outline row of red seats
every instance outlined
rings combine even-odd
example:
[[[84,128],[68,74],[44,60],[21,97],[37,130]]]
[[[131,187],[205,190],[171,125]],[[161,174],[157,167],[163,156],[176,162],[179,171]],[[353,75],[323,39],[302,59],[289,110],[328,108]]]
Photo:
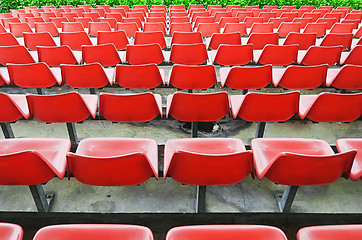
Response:
[[[337,140],[337,147],[341,153],[335,154],[326,141],[314,139],[280,138],[258,138],[251,141],[251,151],[246,150],[244,144],[240,139],[230,138],[184,138],[168,140],[165,145],[163,175],[165,179],[168,175],[179,183],[202,186],[211,185],[228,185],[238,183],[250,174],[254,175],[254,169],[259,180],[265,177],[276,183],[295,187],[303,185],[321,185],[333,183],[342,176],[356,180],[362,177],[362,139],[357,138]],[[152,175],[158,180],[158,148],[155,140],[142,138],[90,138],[81,140],[75,153],[70,153],[70,141],[66,139],[52,138],[20,138],[1,140],[0,158],[2,162],[0,184],[5,185],[37,185],[48,181],[56,176],[63,179],[67,168],[68,178],[72,175],[79,181],[85,184],[100,186],[125,186],[136,185],[146,182]],[[281,212],[289,211],[291,204],[287,210],[283,205]],[[18,168],[26,163],[27,168]]]
[[[10,85],[14,85],[25,88],[47,88],[56,85],[61,85],[66,84],[71,87],[76,88],[100,88],[110,85],[117,84],[122,87],[132,89],[152,89],[161,86],[170,86],[180,89],[208,89],[218,84],[214,65],[208,65],[192,66],[175,64],[171,70],[168,81],[165,80],[165,71],[159,68],[156,64],[138,65],[117,65],[116,68],[103,68],[99,63],[95,63],[80,65],[63,65],[59,68],[50,68],[46,63],[40,62],[41,63],[19,64],[7,64],[7,68],[0,68],[0,86],[5,84]],[[321,86],[332,87],[339,89],[362,89],[362,82],[359,80],[362,73],[362,66],[350,65],[346,65],[341,68],[328,68],[327,64],[322,65],[310,66],[289,66],[286,68],[274,68],[270,65],[247,67],[243,67],[235,66],[231,68],[220,68],[220,83],[221,87],[227,86],[233,89],[260,89],[270,85],[287,89],[313,89]]]
[[[57,240],[82,239],[102,239],[115,240],[120,238],[125,239],[153,240],[153,233],[149,228],[137,225],[113,224],[71,224],[65,225],[52,225],[44,227],[38,230],[33,240],[45,240],[56,236]],[[183,226],[175,227],[169,230],[165,240],[173,240],[196,239],[200,240],[215,239],[233,240],[242,239],[247,239],[262,240],[267,238],[271,240],[287,240],[286,236],[281,229],[272,226],[256,225],[240,225],[235,224],[231,225],[213,225]],[[297,240],[337,240],[342,239],[347,235],[349,240],[359,240],[362,232],[362,225],[329,225],[325,226],[318,226],[304,227],[297,232]],[[5,223],[0,223],[0,237],[4,240],[22,240],[23,232],[21,226],[15,224]]]
[[[211,60],[209,58],[206,46],[202,43],[190,44],[173,44],[168,58],[157,43],[133,45],[127,45],[125,52],[117,51],[116,47],[111,43],[94,46],[90,45],[81,45],[81,52],[73,51],[67,45],[61,46],[38,46],[35,51],[28,51],[23,45],[5,46],[0,46],[0,64],[4,66],[9,63],[20,64],[25,64],[39,62],[43,62],[52,67],[64,64],[99,63],[103,66],[114,66],[121,63],[127,63],[133,65],[151,64],[164,65],[170,64],[199,65],[206,64],[210,61],[213,64],[230,65],[243,65],[255,63],[265,65],[269,64],[273,65],[286,66],[294,63],[308,66],[326,64],[330,66],[337,64],[342,65],[347,64],[358,65],[362,65],[362,59],[360,58],[362,50],[362,46],[358,45],[349,52],[342,52],[343,45],[331,46],[312,46],[306,50],[298,50],[297,44],[279,46],[281,45],[266,44],[263,50],[253,50],[253,44],[241,45],[235,45],[221,44],[216,52],[211,53]]]
[[[138,18],[123,18],[118,22],[113,18],[101,18],[96,23],[90,18],[74,18],[72,22],[64,21],[66,17],[60,18],[52,18],[50,22],[46,22],[37,16],[33,18],[26,18],[28,22],[22,22],[17,18],[5,18],[1,19],[0,28],[0,32],[6,32],[6,28],[10,28],[10,31],[16,36],[23,36],[23,32],[38,32],[49,31],[54,37],[60,33],[58,28],[62,28],[62,32],[75,31],[85,31],[85,28],[89,28],[88,30],[90,35],[95,36],[100,31],[124,30],[130,38],[135,32],[141,29],[146,32],[151,31],[160,31],[164,34],[168,34],[173,35],[174,31],[192,32],[193,28],[187,17],[183,20],[174,20],[170,23],[169,32],[167,32],[166,18],[147,18],[145,24]],[[296,18],[289,22],[286,18],[272,18],[265,22],[262,17],[246,17],[242,22],[236,17],[227,18],[223,16],[220,21],[215,23],[214,20],[207,17],[197,17],[194,25],[194,29],[202,34],[203,37],[208,37],[215,33],[220,33],[220,29],[223,29],[223,33],[233,32],[237,31],[244,35],[249,35],[254,32],[264,33],[277,32],[284,38],[290,32],[299,32],[303,29],[303,33],[309,33],[316,32],[319,37],[325,35],[327,31],[334,33],[350,33],[359,28],[355,33],[355,37],[360,37],[362,33],[362,27],[359,27],[361,19],[352,19],[342,20],[341,23],[334,18],[319,18],[314,21],[310,18]]]

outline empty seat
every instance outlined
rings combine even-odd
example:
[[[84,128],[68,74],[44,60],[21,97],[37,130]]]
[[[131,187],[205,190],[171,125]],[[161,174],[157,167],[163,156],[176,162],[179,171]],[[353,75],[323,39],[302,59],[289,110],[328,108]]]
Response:
[[[56,44],[54,40],[49,32],[42,32],[38,33],[24,33],[24,41],[25,47],[26,47],[30,50],[36,51],[37,46],[56,46]]]
[[[253,61],[253,45],[251,44],[242,45],[238,45],[220,44],[216,52],[215,50],[211,51],[211,63],[216,63],[222,65],[244,65],[249,63]]]
[[[117,12],[113,13],[105,13],[105,18],[103,20],[107,21],[105,20],[108,19],[115,19],[115,21],[111,21],[115,23],[114,24],[113,26],[111,25],[112,28],[115,28],[116,27],[116,23],[119,22],[121,22],[122,17],[121,13],[116,13]],[[103,18],[99,19],[101,20]]]
[[[129,44],[129,41],[125,32],[126,31],[111,31],[113,32],[105,31],[98,31],[97,36],[97,45],[99,45],[111,43],[115,46],[117,50],[125,50],[127,45]]]
[[[173,44],[171,49],[170,58],[170,62],[174,63],[174,64],[195,65],[199,65],[204,63],[208,60],[208,56],[206,47],[203,43],[200,43],[196,44]]]
[[[336,18],[321,18],[317,19],[316,23],[326,23],[326,26],[327,30],[330,30],[335,23],[337,22]]]
[[[137,45],[127,45],[126,50],[126,60],[129,64],[134,65],[151,64],[149,63],[161,64],[164,60],[164,56],[161,48],[159,44],[155,43],[151,44]]]
[[[325,36],[320,44],[320,46],[336,46],[340,45],[343,46],[342,51],[347,50],[349,50],[351,47],[353,36],[353,34],[351,33],[347,34],[339,33],[330,33]]]
[[[308,23],[312,23],[313,22],[312,18],[295,18],[293,21],[293,23],[300,23],[300,30],[304,29]]]
[[[167,111],[166,115],[167,117],[171,116],[177,120],[187,122],[210,122],[219,120],[231,112],[229,109],[228,94],[225,92],[209,93],[203,94],[185,93],[181,92],[177,92],[167,97]]]
[[[99,63],[103,66],[114,66],[122,62],[120,57],[121,51],[120,54],[112,43],[108,43],[106,44],[91,46],[84,45],[81,47],[82,53],[82,61],[85,63],[94,63],[98,62]]]
[[[1,115],[0,120],[1,125],[5,125],[2,123],[7,123],[14,122],[22,118],[28,119],[29,117],[29,113],[28,104],[27,104],[25,95],[0,93],[0,98],[1,106],[0,111]],[[9,133],[4,132],[3,126],[2,128],[5,138],[14,138],[14,136],[11,130],[10,128],[10,135],[6,135]]]
[[[52,47],[38,46],[37,48],[37,52],[39,60],[39,62],[43,62],[47,63],[50,67],[60,66],[60,64],[79,64],[81,56],[77,58],[71,50],[69,46],[58,46]]]
[[[35,31],[36,33],[45,32],[49,32],[53,37],[59,35],[59,32],[57,28],[53,22],[47,22],[45,23],[35,23]]]
[[[62,27],[62,23],[65,22],[69,22],[68,18],[64,17],[51,17],[50,20],[50,22],[55,24],[56,28],[60,28]]]
[[[43,240],[48,239],[52,236],[57,236],[59,240],[63,240],[73,238],[86,238],[97,237],[97,236],[111,240],[115,240],[120,238],[129,239],[135,238],[141,240],[152,240],[153,236],[151,230],[147,227],[132,225],[119,225],[111,224],[113,225],[99,224],[73,224],[69,225],[59,225],[47,226],[42,228],[38,231],[34,237],[34,240]]]
[[[166,141],[165,148],[164,178],[169,175],[175,180],[183,184],[197,185],[199,190],[201,184],[206,194],[206,185],[226,185],[238,183],[253,172],[252,159],[252,155],[251,151],[246,151],[244,144],[240,139],[232,138],[186,138],[182,139],[173,139]],[[197,198],[197,212],[205,212],[205,195],[204,198]],[[176,237],[171,237],[169,235],[167,239],[179,239]],[[224,233],[223,239],[228,239]]]
[[[304,27],[303,33],[317,33],[317,37],[321,37],[325,35],[326,33],[327,27],[326,23],[308,23],[305,28]]]
[[[298,232],[297,237],[298,240],[309,240],[326,239],[335,240],[343,238],[347,236],[348,236],[348,239],[353,240],[358,240],[362,231],[362,225],[354,225],[350,224],[352,225],[337,225],[315,226],[301,228]]]
[[[266,66],[246,67],[220,68],[219,73],[220,71],[220,76],[221,86],[227,86],[233,89],[260,89],[266,87],[272,80],[272,65],[264,65]]]
[[[146,88],[152,89],[157,87],[160,85],[164,85],[164,77],[165,73],[163,69],[159,69],[155,62],[150,64],[140,65],[117,65],[116,69],[116,73],[115,82],[121,86],[125,88],[137,89],[141,88],[142,89],[148,89]]]
[[[300,23],[284,22],[282,23],[281,23],[277,31],[279,35],[279,37],[286,37],[289,33],[293,32],[299,33],[300,31],[301,25]]]
[[[106,119],[113,122],[147,122],[152,120],[159,116],[163,117],[162,116],[162,100],[161,95],[148,92],[147,93],[127,94],[123,94],[119,95],[115,94],[101,93],[100,98],[99,114],[103,116]],[[157,166],[154,171],[157,175]],[[149,175],[146,180],[150,177]],[[157,164],[157,158],[156,161]]]
[[[259,56],[255,54],[254,57],[254,62],[256,63],[278,65],[287,66],[297,61],[298,49],[298,45],[283,45],[283,46],[267,44],[263,49],[260,55],[261,56]]]
[[[203,41],[202,36],[200,32],[174,32],[174,33],[171,40],[171,47],[174,43],[179,44],[190,44],[203,43]]]
[[[21,23],[20,19],[16,17],[17,18],[2,18],[1,21],[4,28],[8,29],[10,28],[9,24],[12,23]]]
[[[299,64],[308,65],[318,65],[327,63],[330,67],[331,66],[340,61],[341,54],[343,47],[341,46],[311,46],[306,52],[302,53],[298,56],[298,62]]]
[[[88,31],[89,35],[93,36],[97,36],[97,32],[100,31],[112,31],[110,24],[107,22],[90,22],[89,25]]]
[[[0,238],[1,238],[5,240],[22,240],[23,236],[23,231],[22,227],[16,224],[8,223],[2,223],[4,222],[0,223]]]
[[[147,181],[153,175],[158,179],[158,165],[157,144],[155,140],[142,138],[90,138],[80,141],[76,153],[67,153],[68,172],[74,176],[80,182],[91,185],[104,186],[122,186],[137,185]],[[107,102],[113,106],[113,108],[118,107],[116,102]],[[119,233],[116,238],[120,238]],[[127,170],[132,169],[132,171]]]
[[[256,33],[273,33],[273,24],[271,23],[254,23],[251,28],[249,34]]]
[[[249,239],[260,240],[267,238],[271,240],[287,240],[287,238],[283,232],[279,229],[275,227],[258,225],[237,225],[211,225],[189,226],[177,227],[173,228],[167,233],[166,240],[179,240],[184,239],[188,237],[192,239],[205,240],[213,238],[229,240],[245,239]]]
[[[235,32],[233,33],[216,33],[212,34],[208,47],[209,48],[214,50],[218,49],[219,45],[221,44],[240,45],[241,45],[241,35],[239,32]]]
[[[12,33],[8,33],[6,32],[4,33],[0,33],[0,46],[15,46],[20,45],[16,38],[15,37]]]
[[[102,88],[108,84],[112,85],[113,81],[114,73],[113,69],[107,69],[107,71],[102,67],[100,63],[96,63],[92,63],[83,65],[69,65],[63,64],[59,67],[61,67],[61,73],[64,84],[65,82],[69,86],[75,88]]]
[[[341,59],[340,62],[341,65],[345,64],[362,65],[362,61],[361,57],[362,51],[362,45],[358,45],[354,47],[350,52],[346,52],[342,53]]]
[[[171,85],[179,89],[206,89],[216,85],[217,79],[215,71],[215,67],[212,65],[193,66],[181,65],[175,64],[172,69],[170,73],[169,85]]]
[[[311,89],[316,88],[320,86],[325,83],[326,78],[327,74],[328,67],[327,63],[322,65],[310,66],[289,66],[285,69],[276,69],[273,72],[273,83],[275,87],[279,86],[286,89]]]
[[[142,28],[142,23],[140,19],[141,18],[135,17],[137,18],[122,18],[122,23],[136,23],[137,27],[138,28]]]
[[[355,181],[362,178],[362,139],[360,138],[345,138],[343,139],[339,139],[336,141],[336,145],[339,152],[346,152],[350,151],[354,149],[357,150],[357,153],[354,160],[351,171],[350,176],[351,179]]]
[[[8,63],[22,64],[31,63],[35,63],[34,58],[33,58],[25,47],[21,45],[16,45],[12,46],[0,46],[0,64],[5,66]]]
[[[121,31],[125,31],[128,38],[129,37],[134,37],[135,33],[135,32],[139,30],[136,23],[117,23],[117,25],[116,30]]]
[[[80,32],[61,32],[60,35],[60,44],[63,45],[67,45],[73,50],[80,50],[82,49],[82,45],[92,45],[92,43],[87,33],[83,31]]]
[[[360,81],[360,77],[362,73],[362,66],[350,65],[344,65],[340,70],[334,71],[329,71],[327,76],[326,85],[328,87],[332,86],[338,89],[362,89],[362,82]]]
[[[171,26],[170,27],[169,34],[173,36],[175,32],[193,32],[192,29],[191,23],[173,23],[169,25]]]
[[[40,62],[39,63],[21,64],[7,64],[7,68],[9,73],[10,81],[16,85],[21,87],[28,88],[43,88],[50,87],[56,84],[61,86],[62,81],[59,75],[56,74],[51,71],[46,63]]]
[[[261,12],[258,16],[258,17],[262,17],[264,22],[268,22],[270,18],[276,18],[276,13],[274,12]]]
[[[256,50],[261,50],[266,46],[264,45],[271,44],[278,45],[279,39],[278,33],[252,33],[248,39],[247,44],[253,44],[253,49]]]
[[[111,31],[116,28],[117,20],[115,18],[109,17],[111,18],[99,18],[98,21],[103,24],[99,24],[96,25],[89,23],[89,28],[92,26],[92,29],[88,29],[90,31],[94,32],[95,29],[95,32],[100,31]],[[108,25],[102,23],[108,23],[111,30],[109,30]],[[91,33],[90,35],[92,35]],[[95,34],[94,36],[96,36]]]
[[[332,28],[331,27],[330,33],[352,33],[354,28],[354,24],[352,23],[335,23]]]
[[[202,36],[205,37],[209,37],[213,35],[211,34],[217,33],[221,32],[220,31],[218,23],[200,23],[196,31],[201,32]]]
[[[100,17],[99,13],[95,12],[86,12],[82,14],[83,18],[90,18],[93,20],[90,22],[97,22]]]
[[[223,28],[227,25],[225,24],[232,23],[239,23],[239,19],[236,17],[222,17],[219,22],[219,28]]]
[[[315,33],[300,33],[292,32],[290,33],[289,33],[285,40],[283,45],[290,45],[297,44],[298,46],[298,50],[307,50],[310,46],[314,46],[316,43],[317,34]]]
[[[251,146],[254,157],[254,165],[258,179],[266,178],[278,184],[288,185],[284,192],[282,200],[279,201],[280,212],[289,212],[299,185],[321,185],[333,183],[342,176],[348,178],[356,152],[355,150],[340,154],[335,154],[329,144],[323,140],[313,139],[281,138],[272,138],[260,139],[252,139]]]
[[[200,16],[198,17],[197,17],[194,24],[194,28],[198,28],[199,24],[203,23],[204,24],[204,23],[213,24],[209,26],[214,26],[212,29],[216,29],[215,28],[216,25],[214,23],[214,17],[210,16],[204,17]],[[206,26],[207,26],[209,25],[204,25]],[[218,24],[217,26],[219,27]]]
[[[242,22],[245,22],[247,28],[251,28],[254,23],[263,23],[263,18],[259,17],[245,17],[244,21]]]
[[[273,24],[273,28],[276,29],[278,29],[281,24],[281,23],[286,22],[287,22],[287,18],[270,18],[268,22],[268,23],[272,23]]]
[[[39,12],[40,17],[41,17],[43,18],[45,22],[50,22],[50,17],[57,17],[55,13],[51,12]],[[64,14],[63,12],[62,16]]]
[[[157,43],[162,48],[160,49],[164,49],[166,47],[166,43],[165,38],[163,32],[160,31],[156,32],[139,32],[138,30],[135,34],[134,43],[134,45],[140,45]]]
[[[324,92],[317,95],[302,95],[300,99],[299,113],[299,117],[302,119],[307,118],[313,121],[318,122],[350,122],[356,120],[361,117],[362,111],[362,93],[354,94],[340,94]]]
[[[84,32],[85,30],[83,24],[80,22],[62,22],[62,32]]]
[[[166,30],[165,25],[163,22],[147,22],[144,24],[143,31],[144,32],[162,32],[163,35],[166,34]]]
[[[32,33],[33,32],[31,28],[28,23],[24,22],[20,23],[9,23],[10,28],[10,32],[14,34],[14,36],[18,37],[22,37],[24,32],[28,32]]]
[[[227,33],[238,32],[243,36],[247,34],[246,25],[245,23],[227,23],[224,28],[223,33]]]

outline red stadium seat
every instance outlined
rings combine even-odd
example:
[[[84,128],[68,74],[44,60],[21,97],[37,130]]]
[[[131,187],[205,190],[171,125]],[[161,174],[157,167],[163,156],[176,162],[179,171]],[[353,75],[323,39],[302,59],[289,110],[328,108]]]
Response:
[[[221,86],[224,87],[225,85],[233,89],[260,89],[266,87],[272,80],[272,65],[264,65],[266,66],[246,67],[220,68],[219,73],[220,71],[220,76]]]
[[[281,24],[282,23],[287,22],[287,18],[270,18],[268,22],[268,23],[272,23],[273,24],[273,28],[276,29],[278,29]]]
[[[57,17],[55,13],[51,12],[39,12],[39,16],[43,18],[45,22],[50,22],[50,17]],[[62,17],[63,15],[65,13],[62,13]]]
[[[94,13],[92,12],[97,13],[100,15],[100,17],[104,17],[105,16],[105,12],[107,12],[102,8],[91,8],[90,11],[90,13]]]
[[[91,237],[104,238],[111,240],[115,240],[120,238],[127,239],[152,240],[153,236],[151,230],[147,227],[132,225],[122,225],[90,224],[72,224],[70,225],[61,225],[47,226],[42,228],[38,231],[34,237],[34,240],[43,240],[48,239],[52,236],[57,236],[59,240],[63,240],[73,238],[85,238],[90,239]]]
[[[24,46],[20,45],[15,45],[13,46],[0,46],[0,64],[5,66],[7,63],[24,64],[29,63],[33,63],[35,62],[33,57],[32,56]]]
[[[60,44],[64,46],[65,45],[69,46],[72,50],[82,50],[82,46],[85,45],[93,45],[87,33],[83,31],[79,32],[61,32],[60,35]]]
[[[238,17],[240,22],[245,22],[245,18],[248,17],[252,17],[254,16],[253,12],[249,11],[239,11],[238,13],[237,11],[236,17]]]
[[[254,23],[263,23],[263,18],[259,17],[245,17],[244,21],[242,22],[245,22],[247,28],[251,28]]]
[[[326,26],[327,30],[330,30],[335,23],[337,23],[337,22],[336,18],[321,18],[317,19],[316,23],[324,23],[328,24]]]
[[[310,66],[311,65],[318,65],[327,63],[330,66],[334,65],[335,63],[339,62],[340,59],[343,46],[311,46],[305,53],[301,53],[298,57],[298,63],[301,64]]]
[[[173,44],[171,49],[170,58],[170,62],[174,63],[174,64],[195,65],[200,65],[208,61],[208,56],[206,47],[203,43],[199,43],[197,44]]]
[[[292,32],[290,33],[289,33],[285,40],[283,45],[290,45],[297,44],[298,46],[298,50],[306,50],[310,47],[315,45],[316,43],[317,34],[315,33],[300,33]]]
[[[104,69],[100,63],[96,62],[97,63],[93,63],[81,65],[68,65],[64,64],[60,65],[62,78],[64,83],[71,87],[76,88],[102,88],[108,84],[112,85],[114,76],[114,69]]]
[[[340,154],[335,154],[329,144],[323,140],[313,139],[281,138],[272,138],[260,139],[252,139],[251,146],[254,157],[254,164],[257,176],[260,180],[265,177],[278,184],[288,185],[285,190],[280,204],[280,212],[289,212],[298,187],[301,185],[321,185],[333,183],[342,176],[348,178],[356,151],[352,151]]]
[[[233,33],[216,33],[212,34],[208,47],[210,49],[214,50],[218,49],[218,48],[220,44],[237,45],[241,45],[241,35],[239,32],[235,32]]]
[[[181,65],[175,64],[172,69],[170,73],[169,85],[171,85],[179,89],[206,89],[216,85],[217,79],[215,71],[215,67],[212,65],[193,66]]]
[[[214,237],[218,239],[232,240],[243,239],[247,239],[262,240],[266,238],[266,237],[271,240],[287,240],[287,238],[283,232],[279,229],[275,227],[258,225],[202,225],[198,226],[193,226],[177,227],[173,228],[167,233],[166,240],[178,240],[185,239],[186,236],[193,239],[204,240],[210,239]]]
[[[105,13],[105,18],[101,19],[103,18],[101,18],[98,20],[107,21],[107,19],[114,19],[116,20],[111,22],[115,22],[115,24],[113,26],[111,25],[112,28],[115,28],[116,27],[116,23],[119,22],[121,22],[122,17],[121,13]]]
[[[8,33],[6,32],[4,33],[0,33],[0,46],[15,46],[20,45],[18,41],[12,33]]]
[[[358,240],[360,237],[362,230],[362,225],[327,225],[325,226],[317,226],[305,227],[299,230],[297,235],[297,239],[300,240],[306,240],[327,239],[334,240],[341,239],[347,236],[349,240]]]
[[[203,37],[208,37],[212,36],[212,34],[220,32],[219,25],[218,23],[200,23],[198,26],[196,31],[201,32],[201,33]]]
[[[92,22],[96,22],[99,20],[97,19],[101,17],[99,13],[95,12],[85,12],[82,14],[83,18],[91,18],[92,20]]]
[[[360,81],[360,77],[362,73],[362,66],[350,65],[345,65],[339,70],[331,72],[329,71],[327,76],[326,85],[328,87],[332,86],[339,89],[362,89],[362,82]]]
[[[344,34],[348,33],[352,33],[354,28],[354,24],[352,23],[335,23],[332,28],[331,27],[330,33],[344,33]]]
[[[202,24],[207,23],[210,25],[204,25],[207,26],[216,26],[214,21],[214,17],[210,16],[204,17],[201,16],[197,17],[194,24],[194,28],[198,28],[199,24],[204,23]],[[219,25],[218,26],[219,28]]]
[[[193,32],[192,28],[191,23],[172,23],[171,25],[170,23],[170,27],[169,34],[173,36],[175,32]]]
[[[24,37],[23,35],[24,40],[24,44],[29,50],[36,51],[37,46],[56,46],[56,44],[54,40],[49,32],[41,32],[39,33],[24,33]]]
[[[0,93],[0,98],[1,106],[0,111],[1,115],[0,120],[1,123],[5,123],[14,122],[22,118],[28,119],[29,117],[29,112],[28,105],[26,101],[25,95]],[[10,138],[9,136],[5,136],[5,138]]]
[[[165,84],[164,81],[165,73],[163,69],[159,69],[155,62],[150,64],[140,65],[117,65],[116,69],[116,73],[115,82],[121,86],[125,88],[136,89],[152,89]]]
[[[137,27],[138,28],[142,28],[142,23],[140,18],[136,17],[137,18],[122,18],[122,23],[136,23]]]
[[[9,223],[0,223],[0,238],[4,239],[5,240],[21,240],[23,237],[23,230],[20,225]]]
[[[284,12],[279,16],[282,18],[287,18],[288,23],[289,22],[292,22],[294,19],[298,17],[298,13],[296,12]]]
[[[97,36],[98,31],[112,31],[110,24],[107,22],[90,22],[89,25],[88,31],[89,35],[93,36]]]
[[[69,33],[67,32],[85,32],[85,30],[83,24],[80,22],[62,22],[62,30],[63,34],[65,32]]]
[[[303,33],[317,33],[317,37],[321,37],[325,35],[326,33],[327,27],[326,23],[308,23],[305,28],[304,27]]]
[[[362,178],[362,139],[360,138],[346,138],[342,139],[339,139],[336,141],[336,145],[339,152],[346,152],[350,151],[354,149],[357,150],[357,153],[354,160],[351,171],[350,176],[351,179],[355,181]]]
[[[273,33],[273,23],[254,23],[251,28],[249,34],[256,33]]]
[[[106,43],[108,44],[96,45],[94,46],[84,45],[81,47],[82,53],[82,61],[85,63],[99,63],[103,66],[114,66],[120,63],[122,63],[120,54],[124,54],[122,52],[118,52],[115,46],[111,43]]]
[[[219,22],[219,28],[224,28],[227,23],[239,23],[239,19],[236,17],[222,17]]]
[[[286,89],[313,89],[318,87],[325,83],[326,78],[327,74],[328,67],[327,63],[322,65],[308,66],[289,66],[285,69],[274,69],[273,74],[273,84],[275,87],[279,86]]]
[[[340,64],[342,65],[345,64],[362,65],[362,61],[361,57],[362,51],[362,45],[358,45],[354,47],[349,53],[347,52],[342,53]]]
[[[74,55],[69,46],[62,46],[50,47],[38,46],[37,48],[37,52],[39,60],[39,62],[43,62],[47,63],[50,67],[60,66],[60,64],[79,64],[81,57],[82,56],[78,57]]]
[[[267,44],[271,44],[278,45],[279,41],[279,38],[278,33],[254,33],[253,35],[252,33],[248,39],[247,44],[253,44],[253,49],[256,50],[262,50]]]
[[[350,50],[352,42],[353,36],[353,34],[351,33],[347,34],[339,33],[330,33],[325,36],[320,44],[320,46],[336,46],[340,45],[343,46],[342,51],[346,50]]]
[[[298,45],[283,45],[283,46],[267,44],[263,49],[260,55],[261,56],[254,55],[254,62],[256,63],[260,63],[264,65],[267,64],[278,65],[287,66],[297,61],[298,49]]]
[[[171,47],[174,43],[179,44],[192,44],[203,43],[203,41],[202,36],[200,32],[175,32],[172,37],[171,42]]]
[[[53,22],[48,22],[46,23],[35,23],[35,31],[36,33],[45,32],[49,32],[53,37],[59,35],[59,32],[57,28]]]
[[[137,31],[135,34],[134,43],[134,45],[141,45],[158,43],[161,48],[162,49],[166,48],[166,43],[164,35],[164,33],[160,31],[156,32],[141,32]]]
[[[268,22],[270,18],[276,18],[276,13],[274,12],[262,12],[257,16],[263,18],[263,22]]]
[[[128,38],[129,37],[134,37],[135,33],[135,32],[139,30],[136,23],[117,23],[117,25],[116,30],[121,31],[125,31]]]
[[[292,23],[300,23],[300,28],[301,30],[305,28],[308,23],[312,23],[313,22],[312,18],[295,18]]]
[[[125,32],[126,31],[111,31],[113,32],[105,31],[98,31],[97,36],[97,45],[99,45],[111,43],[115,46],[117,50],[125,50],[127,45],[129,44],[129,41]]]
[[[137,45],[127,45],[126,52],[126,60],[129,64],[134,65],[150,64],[151,63],[160,64],[165,61],[164,56],[162,50],[159,44],[155,43],[151,44]]]
[[[162,32],[163,35],[167,34],[166,33],[166,31],[165,24],[162,22],[147,22],[144,24],[143,31],[144,32]]]
[[[101,186],[124,186],[137,185],[147,181],[153,175],[158,179],[158,167],[157,144],[155,140],[142,138],[90,138],[80,141],[76,153],[67,153],[68,173],[73,175],[79,181],[85,184]],[[107,102],[114,106],[115,102]],[[120,232],[115,239],[121,237]],[[132,171],[127,170],[132,169]]]
[[[100,105],[99,114],[103,116],[106,119],[113,122],[148,122],[154,119],[159,116],[163,117],[162,116],[162,100],[161,95],[148,92],[147,93],[127,94],[118,95],[116,94],[101,93],[100,98]],[[157,174],[157,167],[155,171]]]
[[[227,33],[238,32],[243,36],[247,34],[246,25],[245,23],[226,23],[225,27],[224,28],[223,33]]]
[[[69,22],[68,18],[64,17],[50,17],[50,22],[55,24],[56,28],[61,28],[62,26],[62,22]]]
[[[31,28],[34,28],[35,27],[35,23],[40,22],[40,23],[44,23],[44,20],[40,17],[26,17],[25,20],[26,24],[27,22]]]
[[[211,51],[211,59],[210,59],[213,64],[226,65],[245,65],[253,61],[253,46],[252,44],[240,45],[236,45],[222,44],[218,47],[217,51]]]
[[[301,28],[301,24],[300,23],[284,22],[282,22],[277,31],[279,35],[279,37],[286,37],[289,33],[293,32],[294,33],[299,33]]]
[[[14,34],[15,37],[22,37],[24,32],[32,33],[33,32],[31,28],[28,23],[24,22],[20,23],[10,23],[9,22],[10,32]]]
[[[299,117],[302,119],[307,118],[313,121],[318,122],[350,122],[356,120],[361,117],[362,111],[362,93],[354,94],[340,94],[324,92],[317,95],[302,95],[300,99],[299,113]]]

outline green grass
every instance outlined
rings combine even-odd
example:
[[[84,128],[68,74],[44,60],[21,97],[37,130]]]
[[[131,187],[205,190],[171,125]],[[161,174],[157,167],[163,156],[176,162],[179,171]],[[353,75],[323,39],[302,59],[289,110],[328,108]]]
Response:
[[[223,5],[224,7],[227,5],[237,5],[246,6],[259,5],[261,8],[265,5],[276,5],[280,6],[289,5],[296,5],[298,8],[303,5],[313,5],[316,7],[323,5],[324,6],[331,5],[335,7],[342,6],[351,6],[352,9],[362,9],[362,0],[228,0],[230,1],[222,0],[206,0],[202,1],[198,0],[126,0],[122,1],[116,0],[0,0],[0,12],[9,12],[10,9],[18,9],[24,6],[36,6],[38,7],[46,5],[53,5],[57,7],[60,5],[78,5],[89,4],[94,7],[97,5],[108,5],[112,6],[117,5],[129,5],[129,6],[142,4],[146,4],[150,7],[153,5],[157,5],[164,4],[168,6],[172,4],[183,4],[186,8],[190,4],[204,4],[204,6],[211,5]]]

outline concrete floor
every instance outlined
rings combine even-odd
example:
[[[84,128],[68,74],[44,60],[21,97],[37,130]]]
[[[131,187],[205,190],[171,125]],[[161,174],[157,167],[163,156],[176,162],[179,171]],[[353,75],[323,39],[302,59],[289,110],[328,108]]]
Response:
[[[54,178],[44,186],[45,190],[56,194],[51,211],[58,212],[92,212],[111,213],[128,212],[132,213],[147,212],[177,212],[190,213],[195,212],[195,206],[196,186],[183,185],[170,178],[156,180],[152,178],[139,186],[121,187],[102,187],[90,186],[80,183],[74,178],[61,180]],[[261,181],[248,177],[240,183],[228,186],[207,186],[206,206],[207,212],[279,212],[274,195],[281,192],[285,186],[275,184],[265,178]],[[301,213],[362,213],[362,182],[347,180],[341,178],[336,183],[320,186],[303,186],[299,188],[291,211]],[[144,123],[131,124],[121,123],[115,123],[105,120],[86,120],[81,124],[77,123],[76,128],[80,139],[94,137],[138,137],[153,138],[160,144],[164,144],[168,139],[189,137],[190,133],[182,128],[184,124],[174,120],[162,119]],[[290,120],[284,123],[267,123],[264,137],[294,137],[323,139],[333,146],[337,139],[347,137],[362,137],[362,120],[349,123],[314,123],[310,121]],[[0,186],[0,211],[36,211],[28,186]],[[16,137],[55,137],[68,138],[66,127],[64,123],[45,124],[36,120],[20,120],[12,125]],[[218,130],[210,133],[200,133],[200,137],[233,137],[241,139],[248,145],[255,134],[256,123],[247,123],[241,120],[232,120],[227,117],[218,122]],[[23,89],[15,87],[2,87],[0,91],[10,93],[35,93],[35,89]],[[72,91],[68,86],[48,88],[45,93],[50,94]],[[176,89],[158,88],[152,91],[161,94],[165,105],[167,95]],[[125,93],[130,91],[118,87],[106,88],[98,91],[113,93]],[[207,91],[210,92],[227,90],[229,94],[240,94],[240,91],[217,87]],[[301,94],[316,94],[332,89],[301,90]],[[285,90],[278,88],[265,88],[261,92],[285,92]],[[171,67],[163,67],[166,71],[166,80]],[[80,93],[88,93],[88,89],[80,89]],[[132,90],[132,92],[142,92],[146,90]]]

